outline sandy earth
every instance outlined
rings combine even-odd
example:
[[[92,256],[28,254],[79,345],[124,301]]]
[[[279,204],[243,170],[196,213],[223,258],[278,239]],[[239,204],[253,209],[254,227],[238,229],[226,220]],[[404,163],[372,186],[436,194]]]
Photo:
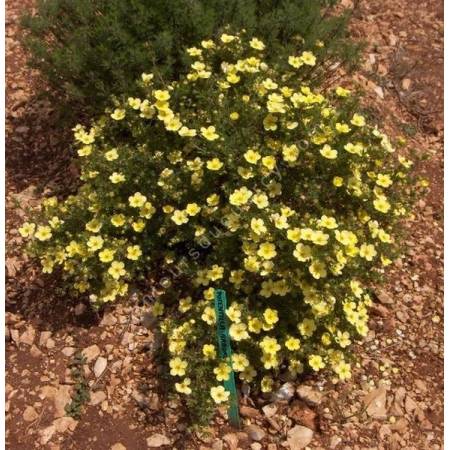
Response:
[[[25,219],[27,207],[33,206],[47,189],[60,194],[70,189],[74,174],[67,150],[68,141],[55,126],[56,116],[48,103],[36,95],[42,87],[36,74],[25,66],[25,57],[19,45],[18,15],[22,7],[31,7],[32,1],[8,0],[6,29],[7,79],[6,161],[7,167],[7,254],[6,343],[7,353],[6,402],[7,449],[140,449],[158,447],[176,449],[301,449],[411,449],[423,450],[443,448],[443,71],[443,4],[436,0],[418,2],[415,6],[406,0],[383,2],[364,0],[359,2],[351,22],[351,32],[357,38],[368,42],[361,69],[346,81],[349,85],[355,81],[365,89],[372,112],[391,136],[405,135],[410,146],[429,158],[419,168],[431,181],[430,195],[418,202],[415,220],[408,224],[405,256],[394,265],[388,285],[378,290],[367,341],[357,351],[360,363],[351,381],[337,385],[318,377],[301,380],[293,387],[289,402],[275,403],[262,399],[243,398],[244,429],[238,432],[229,428],[223,414],[219,413],[209,428],[201,432],[190,432],[182,405],[166,396],[161,370],[151,352],[153,337],[146,324],[144,307],[129,301],[117,305],[99,316],[82,304],[59,296],[55,280],[43,277],[33,263],[22,256],[17,226]],[[88,359],[81,369],[82,378],[89,388],[91,397],[77,420],[66,416],[64,410],[73,395],[75,383],[69,367],[80,350]]]

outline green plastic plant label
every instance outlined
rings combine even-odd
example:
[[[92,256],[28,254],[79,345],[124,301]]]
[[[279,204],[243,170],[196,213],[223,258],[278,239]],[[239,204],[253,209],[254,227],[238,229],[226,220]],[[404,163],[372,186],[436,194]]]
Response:
[[[217,329],[217,338],[220,358],[226,360],[232,369],[232,361],[231,357],[232,353],[230,340],[228,320],[226,314],[227,304],[227,300],[225,291],[221,289],[215,289],[215,306]],[[231,424],[236,428],[240,428],[240,420],[239,413],[238,398],[233,370],[231,370],[229,378],[224,383],[224,388],[230,392],[230,404],[228,412],[228,416]]]

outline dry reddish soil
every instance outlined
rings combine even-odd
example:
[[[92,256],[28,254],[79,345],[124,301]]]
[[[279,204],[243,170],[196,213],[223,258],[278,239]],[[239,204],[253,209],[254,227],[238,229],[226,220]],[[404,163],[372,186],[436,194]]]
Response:
[[[32,8],[32,0],[8,0],[6,13],[7,115],[6,125],[7,211],[6,363],[6,405],[7,449],[38,449],[139,450],[148,448],[187,449],[298,449],[303,438],[311,449],[412,449],[443,449],[443,2],[436,0],[426,0],[419,2],[362,0],[357,3],[351,22],[351,35],[368,43],[363,55],[362,68],[352,76],[344,76],[343,84],[350,86],[356,83],[366,91],[366,105],[391,136],[405,136],[409,146],[428,159],[418,167],[430,180],[430,193],[418,202],[414,220],[409,222],[405,256],[394,265],[388,285],[376,289],[377,295],[367,342],[356,350],[360,361],[350,382],[337,385],[320,377],[301,380],[295,385],[289,402],[266,405],[268,400],[244,398],[242,412],[245,428],[238,432],[228,427],[222,410],[207,429],[200,432],[190,431],[182,404],[166,395],[163,369],[152,355],[153,335],[146,325],[145,306],[125,301],[99,315],[83,304],[60,295],[56,278],[42,276],[34,263],[22,255],[22,241],[17,229],[31,207],[47,192],[62,194],[72,189],[76,174],[70,163],[69,139],[56,124],[57,116],[50,103],[38,95],[45,89],[37,74],[26,67],[26,57],[20,47],[18,21],[22,8]],[[80,371],[89,388],[91,398],[77,419],[65,416],[64,407],[70,402],[75,388],[69,366],[79,350],[88,358]],[[342,0],[343,6],[353,6],[352,0]]]

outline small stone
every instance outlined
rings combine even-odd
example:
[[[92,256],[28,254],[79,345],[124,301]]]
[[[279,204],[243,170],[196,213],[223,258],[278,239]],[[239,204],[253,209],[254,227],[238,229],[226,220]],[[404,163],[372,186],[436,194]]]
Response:
[[[53,424],[58,432],[63,433],[67,431],[67,430],[74,431],[78,423],[76,420],[71,417],[64,416],[66,417],[57,418],[53,423]]]
[[[40,333],[39,344],[41,346],[45,346],[48,340],[51,336],[52,333],[49,331],[44,331]]]
[[[99,356],[100,352],[100,348],[96,345],[95,344],[91,346],[84,349],[83,348],[82,354],[86,359],[87,363],[91,362]]]
[[[257,409],[247,406],[244,405],[240,407],[240,411],[241,415],[245,417],[256,418],[260,416],[261,415],[259,411]]]
[[[257,442],[255,442],[251,444],[250,447],[253,450],[260,450],[262,449],[262,445]]]
[[[41,435],[41,444],[43,445],[47,444],[55,432],[56,430],[55,424],[54,426],[53,424],[42,430]]]
[[[96,377],[99,378],[107,367],[107,359],[103,357],[99,356],[101,357],[98,357],[95,363],[93,370]]]
[[[386,405],[386,392],[387,394],[386,387],[382,386],[372,391],[365,396],[364,402],[367,408],[366,411],[368,415],[376,419],[382,419],[386,418],[387,414]]]
[[[103,402],[107,397],[105,392],[101,391],[97,391],[93,393],[92,393],[90,397],[90,404],[94,406],[99,404]]]
[[[110,449],[111,450],[127,450],[127,449],[124,445],[120,443],[115,443],[117,444],[112,445]]]
[[[291,383],[287,382],[282,385],[275,394],[274,396],[276,401],[289,401],[294,395],[295,391],[294,387]]]
[[[330,439],[330,446],[329,444],[330,449],[335,449],[341,442],[342,440],[343,439],[335,435]]]
[[[310,386],[304,385],[298,387],[296,391],[297,395],[299,398],[307,403],[312,406],[316,406],[320,404],[322,400],[323,394],[316,389]]]
[[[377,299],[383,304],[390,304],[394,303],[393,299],[392,298],[386,291],[382,290],[376,292]]]
[[[38,418],[38,415],[35,409],[31,406],[27,406],[23,414],[23,419],[27,422],[32,422]]]
[[[306,427],[298,425],[289,430],[287,434],[288,438],[286,442],[287,446],[290,450],[299,450],[305,448],[310,443],[312,439],[314,434],[312,430]]]
[[[85,311],[86,309],[86,305],[83,303],[79,303],[75,306],[74,310],[74,314],[77,316],[78,316],[82,315]]]
[[[66,347],[62,349],[62,353],[66,356],[69,357],[73,355],[75,353],[76,349],[77,348],[71,347]]]
[[[403,417],[399,418],[394,424],[391,425],[391,430],[399,432],[401,434],[402,434],[407,430],[408,426],[408,421]]]
[[[157,433],[147,438],[147,446],[149,447],[153,447],[158,448],[166,445],[170,445],[170,441],[166,436],[162,434]]]
[[[41,356],[42,354],[42,353],[37,346],[33,344],[30,350],[30,354],[34,357],[36,358]]]
[[[411,79],[407,78],[404,78],[402,81],[402,89],[405,90],[409,90],[411,86]]]
[[[252,424],[246,427],[244,431],[245,431],[250,438],[254,441],[260,441],[264,438],[266,434],[264,430],[260,427],[256,425]]]
[[[229,450],[236,450],[238,447],[239,439],[236,433],[227,433],[227,434],[223,436],[223,440],[228,444]]]
[[[56,345],[54,340],[50,338],[49,338],[46,343],[46,345],[45,345],[47,349],[53,349],[55,346]]]
[[[266,405],[262,408],[262,409],[265,416],[269,418],[275,415],[278,409],[277,405],[273,403],[270,404]]]
[[[66,385],[61,385],[58,390],[54,394],[54,402],[55,410],[54,417],[57,418],[65,416],[65,406],[71,402],[71,394],[72,390],[70,386]]]
[[[21,335],[19,340],[21,344],[22,343],[30,346],[33,344],[35,337],[36,332],[33,327],[28,327],[26,331]]]
[[[223,442],[221,440],[217,440],[211,445],[211,449],[214,450],[223,450]]]

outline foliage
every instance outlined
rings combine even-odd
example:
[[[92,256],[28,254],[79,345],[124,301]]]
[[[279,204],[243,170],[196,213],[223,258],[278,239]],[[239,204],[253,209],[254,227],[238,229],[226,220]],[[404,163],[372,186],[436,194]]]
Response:
[[[68,416],[78,419],[80,418],[83,406],[89,401],[90,397],[89,387],[84,374],[84,366],[86,363],[86,359],[81,352],[77,352],[74,356],[70,364],[71,374],[72,379],[75,383],[74,388],[74,393],[70,403],[65,406],[65,410]]]
[[[21,235],[30,237],[30,252],[40,258],[46,273],[59,266],[77,292],[89,294],[92,301],[102,305],[126,294],[130,283],[135,284],[157,273],[165,276],[166,293],[153,305],[153,314],[161,317],[161,328],[168,340],[170,374],[174,377],[176,391],[186,395],[188,403],[204,410],[227,399],[227,394],[219,385],[228,375],[227,367],[216,355],[213,298],[215,288],[225,288],[231,301],[227,312],[234,352],[233,367],[239,379],[267,392],[275,388],[280,371],[295,376],[305,370],[329,369],[342,381],[350,377],[350,343],[368,333],[369,282],[391,264],[399,249],[398,223],[409,215],[412,185],[418,194],[425,184],[409,175],[412,161],[397,155],[387,136],[376,127],[367,123],[356,98],[343,86],[329,91],[312,90],[305,81],[318,59],[311,50],[301,50],[272,64],[267,64],[265,43],[244,33],[222,36],[186,50],[191,59],[191,70],[178,81],[165,85],[151,74],[142,73],[139,96],[119,99],[91,129],[79,125],[74,129],[80,163],[82,185],[77,194],[61,202],[54,198],[46,199],[34,222],[23,224]]]
[[[64,111],[79,111],[81,106],[90,113],[102,112],[108,104],[110,95],[123,93],[136,94],[134,80],[153,63],[163,77],[174,77],[186,64],[183,49],[223,29],[225,23],[239,30],[245,28],[268,42],[274,55],[289,50],[288,40],[294,36],[307,48],[312,48],[317,41],[326,44],[317,55],[326,68],[340,60],[350,66],[357,61],[357,46],[347,38],[346,29],[348,14],[332,15],[327,13],[336,1],[324,0],[151,0],[39,0],[35,14],[25,14],[22,20],[24,31],[23,43],[30,54],[29,64],[34,68],[40,70],[52,89],[60,94],[58,102],[64,97],[75,107]]]

